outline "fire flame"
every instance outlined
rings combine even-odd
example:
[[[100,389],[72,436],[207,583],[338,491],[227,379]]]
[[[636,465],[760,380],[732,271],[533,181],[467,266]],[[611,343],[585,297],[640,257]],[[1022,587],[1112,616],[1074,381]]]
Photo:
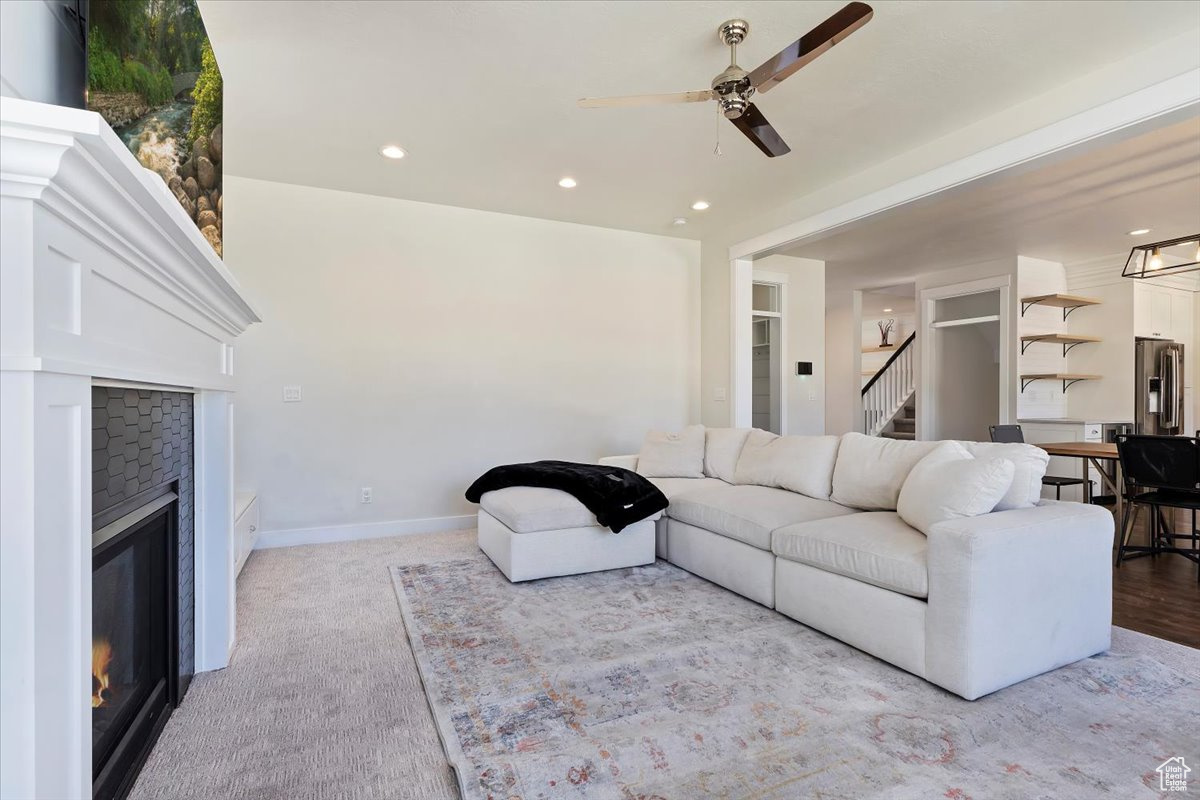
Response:
[[[93,690],[91,704],[93,708],[104,706],[108,700],[109,678],[108,670],[113,654],[111,645],[106,639],[93,640],[92,652]]]

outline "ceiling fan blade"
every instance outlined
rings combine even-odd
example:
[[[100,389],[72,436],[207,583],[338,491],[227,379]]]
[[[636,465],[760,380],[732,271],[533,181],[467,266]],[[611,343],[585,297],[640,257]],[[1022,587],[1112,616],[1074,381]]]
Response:
[[[730,121],[767,156],[772,157],[784,155],[790,152],[790,148],[783,140],[755,105],[751,103],[743,114],[739,117]]]
[[[851,2],[750,73],[750,82],[760,93],[764,93],[809,63],[867,23],[873,15],[873,9],[863,2]]]
[[[578,107],[585,108],[634,107],[682,103],[703,102],[713,98],[713,92],[709,90],[701,90],[680,93],[594,98],[583,98],[578,101]]]

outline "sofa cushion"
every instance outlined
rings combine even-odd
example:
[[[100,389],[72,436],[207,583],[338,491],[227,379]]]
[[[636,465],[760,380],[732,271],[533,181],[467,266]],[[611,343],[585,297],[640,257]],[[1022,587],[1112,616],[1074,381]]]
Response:
[[[746,428],[706,428],[705,435],[704,474],[709,477],[718,478],[729,483],[733,483],[736,466],[743,447],[752,429]]]
[[[821,500],[829,500],[833,472],[839,445],[839,436],[780,436],[761,430],[753,430],[747,439],[737,462],[734,483],[782,488]]]
[[[671,501],[677,496],[691,492],[720,487],[728,485],[724,480],[705,478],[649,478],[650,482],[654,484]]]
[[[556,489],[536,487],[513,486],[484,493],[480,499],[481,507],[515,533],[529,533],[541,531],[594,526],[599,526],[598,520],[583,504],[570,494]]]
[[[993,510],[999,511],[1036,506],[1041,501],[1042,483],[1049,463],[1049,453],[1031,444],[1015,443],[961,442],[968,453],[977,459],[990,458],[1004,458],[1014,464],[1014,475],[1011,487]]]
[[[652,431],[647,434],[638,456],[636,472],[645,477],[668,477],[703,478],[705,438],[705,431],[703,425],[692,425],[677,433],[657,431]]]
[[[928,582],[926,560],[927,540],[925,536],[904,523],[896,512],[869,512],[791,525],[776,530],[772,535],[772,550],[779,558],[802,563],[893,591],[919,598],[927,598]]]
[[[916,463],[938,446],[941,442],[909,441],[867,436],[859,433],[848,433],[843,436],[838,452],[833,475],[831,499],[839,504],[865,510],[896,510],[901,488],[910,471]]]
[[[1013,481],[1014,469],[1012,462],[1002,458],[975,459],[956,441],[945,441],[916,465],[909,474],[900,493],[897,511],[905,522],[926,535],[935,523],[989,513],[1008,491]]]
[[[781,489],[749,485],[722,487],[687,493],[674,498],[667,513],[672,518],[751,545],[766,550],[771,549],[771,531],[796,522],[826,518],[855,513],[851,510],[827,501],[818,500]]]

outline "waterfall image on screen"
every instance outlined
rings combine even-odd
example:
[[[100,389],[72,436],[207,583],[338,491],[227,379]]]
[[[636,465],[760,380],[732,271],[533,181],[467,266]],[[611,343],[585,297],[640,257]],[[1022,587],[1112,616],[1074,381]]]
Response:
[[[160,175],[190,219],[220,257],[222,253],[222,166],[223,160],[222,79],[195,0],[92,0],[89,7],[88,36],[88,108],[101,114],[143,166]]]

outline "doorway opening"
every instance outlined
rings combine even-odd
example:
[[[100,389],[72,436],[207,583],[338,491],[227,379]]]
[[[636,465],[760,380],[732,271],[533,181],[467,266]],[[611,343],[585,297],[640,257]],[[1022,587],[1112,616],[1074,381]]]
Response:
[[[756,272],[752,288],[751,370],[752,374],[751,423],[753,427],[779,434],[784,431],[783,371],[784,361],[783,316],[785,284],[781,277]]]
[[[989,441],[989,426],[1011,422],[1014,401],[1009,366],[1012,356],[1008,346],[1010,322],[1010,291],[1008,278],[949,286],[922,292],[927,345],[921,356],[929,361],[922,370],[921,438]]]

